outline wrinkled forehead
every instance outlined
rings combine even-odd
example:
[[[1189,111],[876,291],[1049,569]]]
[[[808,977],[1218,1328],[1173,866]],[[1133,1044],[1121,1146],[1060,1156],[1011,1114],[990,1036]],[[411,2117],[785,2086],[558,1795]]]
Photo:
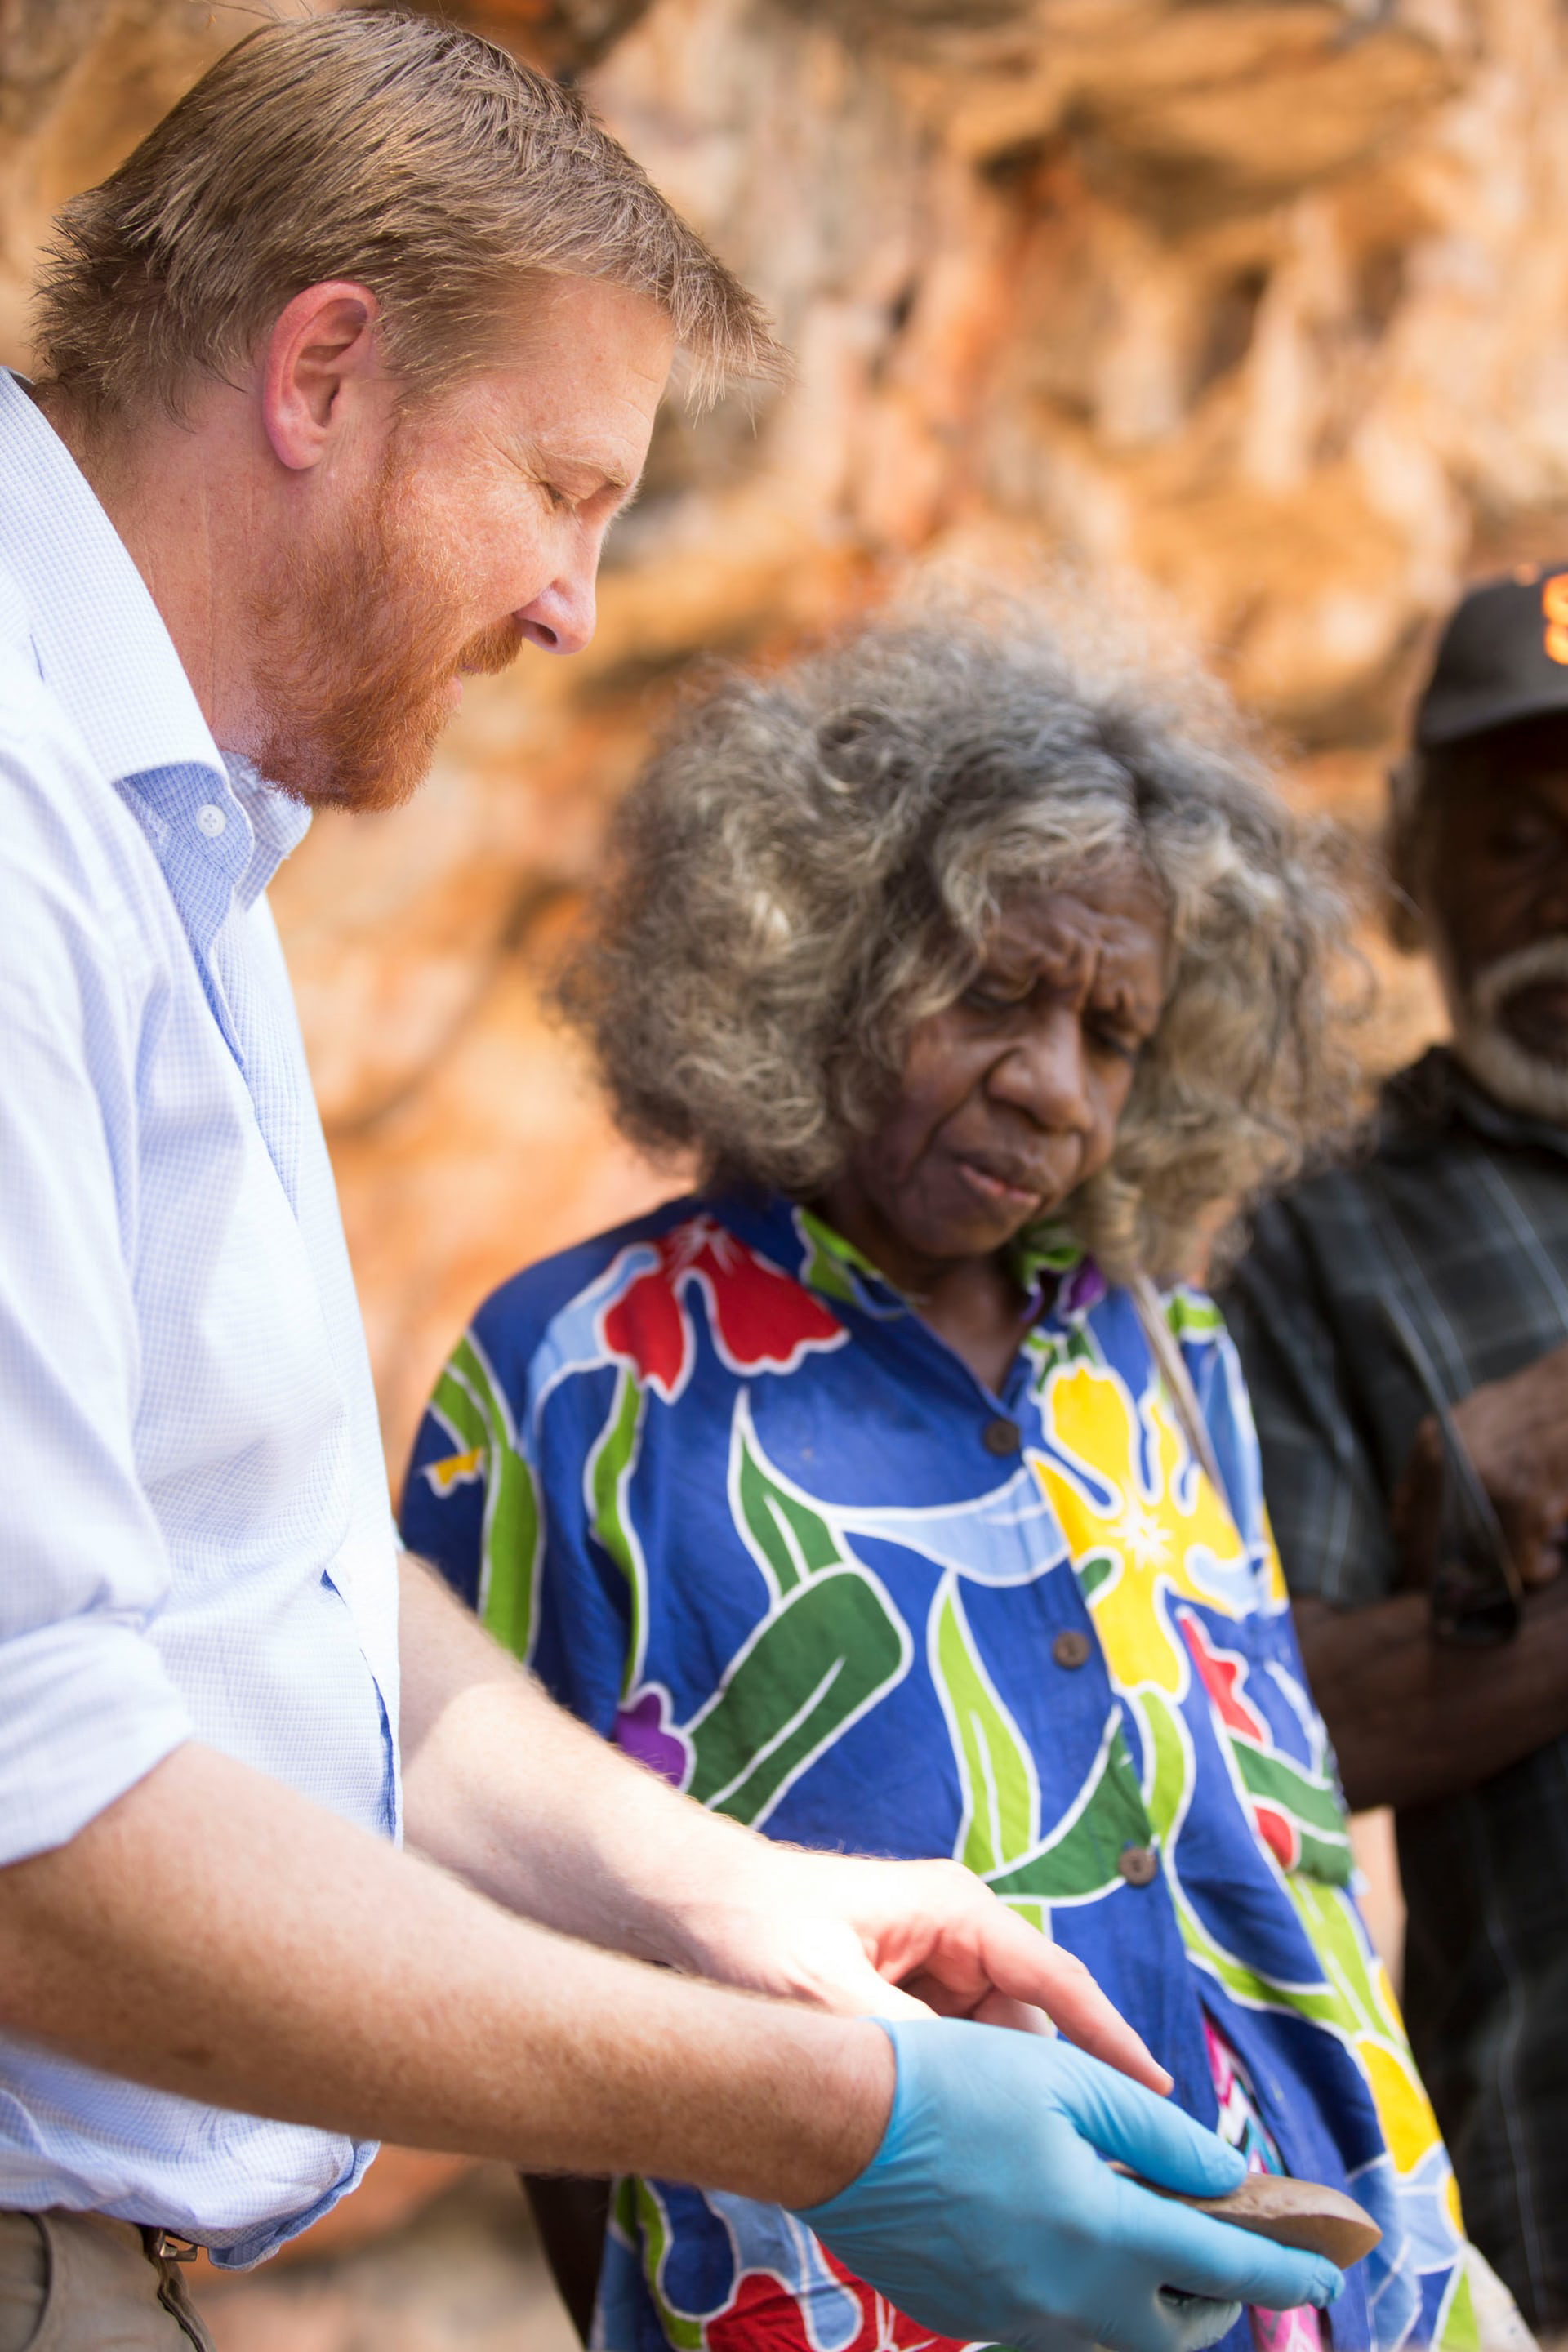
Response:
[[[1045,968],[1059,964],[1079,969],[1089,966],[1103,979],[1158,998],[1164,994],[1172,945],[1168,902],[1160,882],[1142,863],[1131,857],[1067,880],[1018,884],[1005,894],[984,947],[987,961]]]
[[[1131,855],[1063,877],[1017,880],[998,893],[998,908],[987,945],[999,946],[1011,942],[1023,946],[1044,934],[1081,935],[1131,948],[1152,941],[1157,954],[1163,953],[1170,928],[1169,900],[1160,879],[1142,861]]]

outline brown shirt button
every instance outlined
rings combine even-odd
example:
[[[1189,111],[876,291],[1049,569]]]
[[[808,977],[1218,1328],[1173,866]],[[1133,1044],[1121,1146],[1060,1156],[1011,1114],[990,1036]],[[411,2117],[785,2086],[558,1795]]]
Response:
[[[1121,1852],[1118,1865],[1121,1874],[1129,1885],[1139,1887],[1150,1885],[1158,1874],[1158,1860],[1154,1850],[1150,1846],[1129,1845]]]
[[[1021,1450],[1021,1434],[1017,1425],[1009,1417],[998,1416],[988,1422],[983,1433],[983,1442],[987,1451],[994,1456],[1005,1457]]]
[[[1090,1656],[1091,1646],[1089,1637],[1079,1629],[1068,1629],[1058,1633],[1053,1643],[1052,1654],[1056,1663],[1063,1668],[1077,1669],[1084,1665]]]

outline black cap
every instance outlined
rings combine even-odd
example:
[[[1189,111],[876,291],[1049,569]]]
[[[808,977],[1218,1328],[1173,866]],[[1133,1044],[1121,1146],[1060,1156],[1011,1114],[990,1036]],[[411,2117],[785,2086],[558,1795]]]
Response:
[[[1568,564],[1528,567],[1470,589],[1454,611],[1441,637],[1431,677],[1416,709],[1415,743],[1427,751],[1540,715],[1561,711],[1568,720]]]

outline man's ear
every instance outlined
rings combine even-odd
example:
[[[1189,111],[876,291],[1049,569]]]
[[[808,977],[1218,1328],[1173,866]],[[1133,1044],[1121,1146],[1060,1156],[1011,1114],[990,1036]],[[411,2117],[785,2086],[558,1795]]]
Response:
[[[287,467],[299,471],[319,464],[342,429],[356,395],[384,381],[374,333],[381,306],[366,287],[349,281],[327,281],[305,289],[285,306],[273,326],[264,352],[260,384],[263,425],[275,456]]]

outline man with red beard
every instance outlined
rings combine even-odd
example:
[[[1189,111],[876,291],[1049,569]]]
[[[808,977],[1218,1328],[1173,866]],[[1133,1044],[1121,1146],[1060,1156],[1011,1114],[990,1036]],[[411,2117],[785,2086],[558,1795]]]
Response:
[[[637,478],[676,346],[707,388],[777,363],[756,307],[574,97],[447,25],[385,9],[269,25],[223,59],[106,184],[67,206],[42,299],[37,383],[0,377],[0,2352],[152,2352],[206,2339],[176,2267],[189,2240],[233,2266],[260,2259],[355,2185],[380,2136],[583,2172],[658,2172],[807,2211],[825,2243],[930,2328],[1028,2348],[1086,2335],[1135,2352],[1180,2352],[1223,2334],[1238,2306],[1331,2300],[1339,2273],[1163,2199],[1098,2158],[1194,2195],[1235,2187],[1244,2161],[1157,2096],[1170,2083],[1086,1976],[963,1870],[789,1853],[698,1808],[563,1717],[396,1544],[342,1229],[264,887],[317,805],[387,808],[416,786],[465,673],[587,642],[600,542]]]
[[[1394,1806],[1408,1914],[1405,2000],[1410,2037],[1452,2156],[1469,2232],[1542,2331],[1568,2326],[1568,1580],[1562,1573],[1568,1521],[1568,572],[1525,571],[1472,590],[1450,618],[1417,716],[1414,753],[1394,773],[1390,838],[1395,937],[1435,955],[1454,1034],[1384,1088],[1375,1136],[1352,1165],[1315,1177],[1265,1210],[1225,1303],[1254,1397],[1269,1505],[1306,1661],[1353,1807]]]

